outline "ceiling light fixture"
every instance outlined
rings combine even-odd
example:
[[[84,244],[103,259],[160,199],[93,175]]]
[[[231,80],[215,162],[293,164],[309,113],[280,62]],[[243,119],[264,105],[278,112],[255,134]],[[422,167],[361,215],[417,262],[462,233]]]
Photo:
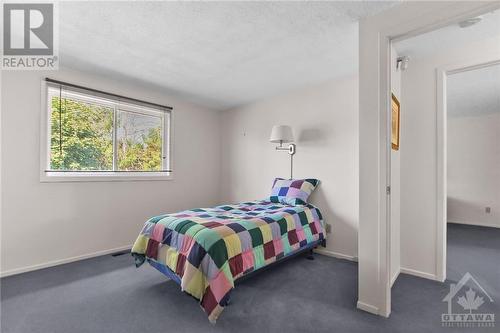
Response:
[[[476,24],[482,21],[482,16],[479,16],[471,18],[458,22],[458,26],[461,28],[466,28]]]

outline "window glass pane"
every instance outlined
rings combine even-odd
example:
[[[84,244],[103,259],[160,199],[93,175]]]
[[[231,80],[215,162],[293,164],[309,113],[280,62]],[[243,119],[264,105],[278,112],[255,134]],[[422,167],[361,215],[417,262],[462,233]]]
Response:
[[[62,99],[57,96],[50,96],[51,113],[50,164],[51,170],[113,170],[113,108],[95,103],[90,103],[62,95]]]
[[[157,171],[162,170],[162,141],[163,117],[119,110],[118,112],[117,131],[117,169],[120,171]]]

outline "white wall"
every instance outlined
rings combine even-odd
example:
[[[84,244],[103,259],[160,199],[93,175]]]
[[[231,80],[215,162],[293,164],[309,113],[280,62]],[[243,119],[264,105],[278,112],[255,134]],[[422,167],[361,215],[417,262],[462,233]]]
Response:
[[[395,150],[391,150],[391,283],[394,283],[400,271],[400,150]],[[399,101],[401,106],[400,113],[403,108],[403,103],[401,99],[401,71],[396,69],[396,62],[398,55],[397,51],[391,45],[391,91]],[[400,149],[402,149],[402,139],[400,136]]]
[[[1,130],[2,193],[1,274],[8,274],[77,257],[128,246],[133,243],[144,221],[152,215],[195,207],[210,206],[218,203],[220,169],[220,129],[218,113],[170,97],[161,91],[155,91],[137,84],[110,81],[103,77],[97,77],[66,70],[48,72],[30,71],[6,71],[2,73]],[[174,171],[174,180],[168,181],[66,183],[39,183],[39,154],[41,98],[41,81],[44,76],[174,107],[173,129]]]
[[[447,198],[447,214],[449,222],[500,227],[500,109],[499,112],[491,114],[483,114],[475,116],[448,117],[447,139],[448,177]],[[485,206],[491,207],[491,214],[485,212]]]
[[[275,151],[275,145],[268,141],[273,124],[286,124],[292,126],[297,146],[297,152],[294,158],[294,178],[318,178],[322,183],[312,196],[310,200],[322,210],[325,222],[332,225],[332,233],[328,235],[327,251],[350,258],[357,256],[358,201],[358,83],[357,78],[351,77],[297,91],[243,107],[221,113],[223,138],[222,199],[227,202],[234,202],[256,199],[263,199],[269,196],[274,177],[289,177],[289,154]]]
[[[437,91],[436,80],[436,68],[462,64],[467,65],[496,56],[500,57],[500,44],[496,38],[466,43],[460,49],[436,49],[435,55],[422,58],[412,58],[408,68],[402,75],[402,98],[404,105],[401,121],[401,129],[404,140],[404,149],[401,149],[401,264],[402,270],[425,277],[433,279],[437,278],[437,204],[436,190],[437,186],[437,137],[436,133],[437,123],[436,95]]]

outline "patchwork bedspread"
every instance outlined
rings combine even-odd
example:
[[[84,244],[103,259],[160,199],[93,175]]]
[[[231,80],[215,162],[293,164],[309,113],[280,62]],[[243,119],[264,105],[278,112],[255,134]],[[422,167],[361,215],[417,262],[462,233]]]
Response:
[[[232,205],[226,205],[210,208],[188,210],[180,213],[163,215],[151,218],[145,224],[132,249],[132,253],[136,259],[137,266],[141,265],[145,260],[166,266],[179,277],[182,290],[197,298],[211,322],[215,322],[229,299],[229,293],[234,287],[234,281],[240,277],[293,253],[317,241],[323,240],[325,235],[321,212],[312,205],[291,206],[263,201],[255,201]]]

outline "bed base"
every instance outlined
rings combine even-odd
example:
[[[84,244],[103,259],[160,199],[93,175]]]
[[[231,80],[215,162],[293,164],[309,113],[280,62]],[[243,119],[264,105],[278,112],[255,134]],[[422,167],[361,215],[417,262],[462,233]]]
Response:
[[[302,254],[308,251],[307,260],[314,260],[314,255],[313,249],[319,246],[326,247],[326,240],[322,239],[311,243],[304,247],[298,250],[292,252],[286,256],[281,258],[270,264],[259,268],[246,274],[235,280],[235,285],[236,285],[244,281],[250,277],[260,273],[278,264],[293,258]],[[179,285],[181,285],[181,281],[180,277],[176,274],[169,268],[165,265],[149,259],[146,261],[153,267],[170,279],[177,283]],[[228,297],[225,306],[229,305],[231,297]]]

